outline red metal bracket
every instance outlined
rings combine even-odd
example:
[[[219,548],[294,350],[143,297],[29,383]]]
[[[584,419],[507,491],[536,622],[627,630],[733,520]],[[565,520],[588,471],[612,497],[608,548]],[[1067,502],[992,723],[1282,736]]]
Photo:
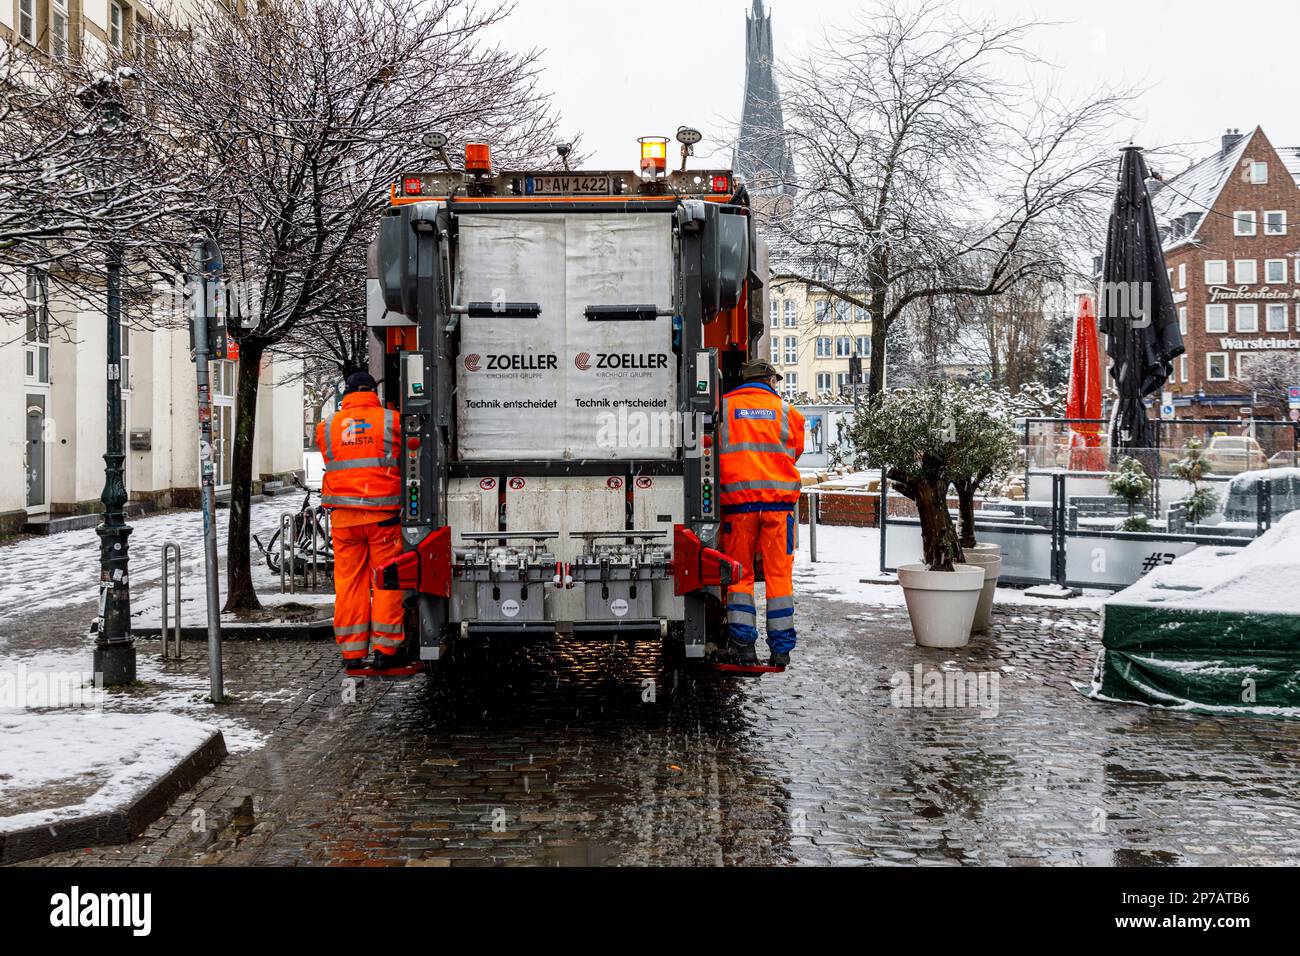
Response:
[[[445,526],[433,531],[417,546],[375,569],[373,579],[375,590],[414,590],[443,597],[449,597],[452,577],[451,527]]]
[[[715,549],[704,546],[698,536],[684,525],[674,525],[673,567],[674,575],[674,594],[681,595],[712,586],[725,586],[743,577],[743,568],[740,562]]]

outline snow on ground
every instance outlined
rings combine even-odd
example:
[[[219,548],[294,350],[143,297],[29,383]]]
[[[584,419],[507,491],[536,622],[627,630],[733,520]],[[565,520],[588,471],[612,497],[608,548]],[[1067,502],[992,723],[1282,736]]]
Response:
[[[99,572],[99,537],[93,528],[45,536],[37,536],[0,546],[0,622],[13,621],[47,610],[97,599]],[[179,510],[130,521],[132,532],[128,539],[133,604],[151,589],[157,597],[157,586],[161,576],[161,544],[174,540],[180,545],[184,580],[192,592],[201,593],[203,558],[202,534],[203,518],[199,510]],[[267,499],[252,506],[252,529],[265,543],[278,527],[280,513],[299,509],[303,498],[296,494]],[[216,516],[219,552],[224,553],[229,510],[219,509]],[[254,560],[271,576],[254,544]]]
[[[800,526],[794,573],[796,597],[799,593],[814,593],[842,601],[879,606],[905,606],[904,594],[893,575],[882,575],[880,571],[880,529],[819,524],[817,533],[818,561],[814,564],[810,559],[807,524]],[[1082,596],[1066,600],[1034,598],[1019,589],[998,587],[994,603],[1001,605],[1033,605],[1045,607],[1099,608],[1109,592],[1088,591]]]
[[[0,712],[0,804],[8,814],[0,817],[0,832],[53,823],[117,808],[136,797],[207,740],[213,728],[187,717],[164,713],[124,714],[79,711],[56,713],[32,712]]]
[[[221,730],[230,753],[261,747],[265,735],[208,703],[208,678],[162,664],[155,653],[137,653],[137,673],[143,692],[106,693],[93,687],[93,639],[89,632],[98,592],[99,540],[93,528],[45,537],[35,537],[0,546],[0,631],[21,636],[20,647],[0,636],[0,806],[68,804],[64,810],[49,812],[62,819],[119,802],[153,779],[159,766],[169,767],[203,741],[213,728]],[[202,557],[202,514],[197,511],[177,511],[133,520],[130,540],[133,621],[138,625],[159,618],[162,543],[173,540],[181,544],[184,623],[203,623],[206,614]],[[278,527],[280,514],[300,508],[302,497],[296,493],[254,504],[251,525],[265,543]],[[267,595],[270,606],[293,602],[314,607],[330,603],[332,594]],[[278,589],[278,581],[254,549],[256,587]],[[5,819],[1,825],[14,826],[44,821],[32,812]],[[219,551],[224,554],[227,510],[217,511]],[[20,800],[18,793],[35,787],[51,790],[42,804],[33,793]],[[31,775],[45,766],[42,783],[31,784]]]
[[[1243,548],[1225,548],[1201,547],[1167,565],[1157,568],[1111,599],[1118,604],[1158,603],[1164,606],[1194,609],[1254,612],[1270,614],[1300,614],[1300,511],[1285,516],[1267,532]]]

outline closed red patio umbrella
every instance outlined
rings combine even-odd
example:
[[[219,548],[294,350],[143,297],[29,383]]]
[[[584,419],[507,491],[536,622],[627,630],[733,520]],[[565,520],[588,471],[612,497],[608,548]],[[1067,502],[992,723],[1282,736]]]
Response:
[[[1096,320],[1090,295],[1081,296],[1075,324],[1066,417],[1072,419],[1100,419],[1102,411],[1101,368]],[[1106,457],[1102,449],[1101,422],[1076,422],[1071,424],[1071,440],[1070,469],[1082,471],[1105,471]]]

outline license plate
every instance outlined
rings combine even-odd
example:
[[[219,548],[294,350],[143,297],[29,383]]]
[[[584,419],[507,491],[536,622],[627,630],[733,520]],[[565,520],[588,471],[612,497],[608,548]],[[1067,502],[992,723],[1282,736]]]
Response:
[[[532,195],[611,195],[611,176],[562,175],[560,176],[532,176]]]

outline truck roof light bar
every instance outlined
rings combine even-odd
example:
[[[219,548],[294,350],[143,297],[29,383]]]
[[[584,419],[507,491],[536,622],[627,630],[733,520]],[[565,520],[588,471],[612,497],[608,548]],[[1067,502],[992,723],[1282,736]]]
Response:
[[[584,313],[589,321],[652,321],[659,317],[674,315],[671,309],[663,310],[652,304],[633,304],[631,305],[588,305]]]

